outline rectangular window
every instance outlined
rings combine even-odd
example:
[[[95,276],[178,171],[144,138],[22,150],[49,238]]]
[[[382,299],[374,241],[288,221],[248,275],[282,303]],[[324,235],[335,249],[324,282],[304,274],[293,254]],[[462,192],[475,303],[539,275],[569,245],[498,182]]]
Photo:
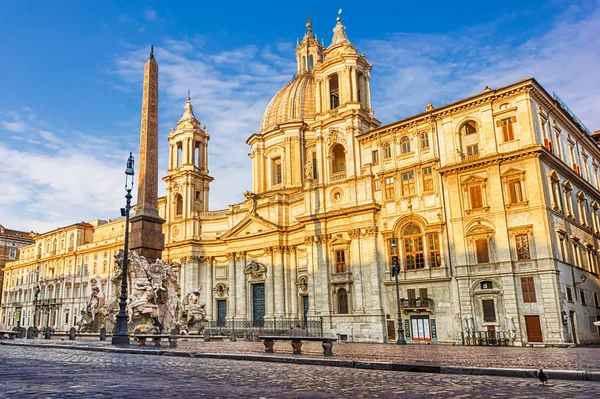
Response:
[[[278,157],[272,160],[272,185],[278,185],[282,183],[282,170],[281,159],[282,158]]]
[[[195,192],[195,200],[198,201],[201,199],[201,192],[197,190]]]
[[[415,194],[415,188],[414,171],[409,171],[411,172],[404,173],[401,175],[402,181],[402,196],[409,196]]]
[[[346,271],[345,256],[345,251],[341,250],[337,250],[336,252],[335,250],[336,260],[336,272],[339,273],[345,273]]]
[[[318,176],[317,163],[316,151],[312,151],[312,158],[311,156],[312,161],[313,175],[313,179],[318,180]]]
[[[386,199],[392,199],[394,196],[394,178],[392,177],[389,177],[385,178],[385,195]]]
[[[373,164],[377,164],[379,161],[378,154],[378,150],[373,150],[372,153],[372,162]]]
[[[388,159],[391,158],[391,148],[390,144],[385,144],[384,147],[384,159]]]
[[[381,181],[379,179],[375,179],[377,180],[374,180],[374,190],[376,191],[380,191],[381,189]]]
[[[437,267],[441,266],[441,259],[439,247],[439,235],[436,233],[428,233],[427,236],[427,243],[429,250],[429,257],[430,267]]]
[[[522,260],[531,259],[530,249],[528,235],[526,234],[520,234],[515,237],[516,242],[517,254],[517,259]]]
[[[581,300],[582,305],[587,305],[586,300],[586,296],[584,290],[580,290],[580,294]]]
[[[407,295],[408,299],[416,299],[416,293],[415,289],[407,289]]]
[[[596,307],[600,307],[600,295],[598,293],[594,293],[594,299],[595,305]]]
[[[523,299],[523,303],[536,303],[536,298],[535,285],[533,277],[521,277],[521,284]]]
[[[496,318],[494,301],[490,299],[488,300],[482,300],[483,316],[485,324],[486,323],[490,323],[496,322]]]
[[[10,248],[9,254],[9,258],[11,259],[15,259],[17,255],[17,249],[15,248]]]
[[[471,208],[472,209],[476,209],[483,208],[482,191],[482,189],[480,185],[476,185],[474,186],[470,186],[469,189],[469,197]]]
[[[433,179],[432,168],[430,167],[426,167],[428,168],[423,168],[423,190],[426,192],[433,191]]]
[[[467,160],[469,161],[471,160],[478,159],[479,152],[478,149],[478,144],[473,144],[475,145],[470,145],[466,147],[467,153]]]
[[[501,120],[500,123],[502,130],[503,141],[505,142],[514,140],[514,135],[513,124],[516,120],[515,116],[510,118],[506,118]]]
[[[428,298],[428,292],[427,288],[420,288],[419,291],[419,297],[423,299],[426,298]]]
[[[509,203],[514,204],[522,202],[523,200],[521,184],[521,181],[517,179],[512,179],[507,182],[508,188],[509,199]]]
[[[573,302],[573,298],[572,291],[571,287],[567,286],[566,287],[566,293],[567,301],[572,302]]]
[[[489,263],[488,239],[479,239],[475,241],[476,255],[476,259],[478,264],[485,263]]]

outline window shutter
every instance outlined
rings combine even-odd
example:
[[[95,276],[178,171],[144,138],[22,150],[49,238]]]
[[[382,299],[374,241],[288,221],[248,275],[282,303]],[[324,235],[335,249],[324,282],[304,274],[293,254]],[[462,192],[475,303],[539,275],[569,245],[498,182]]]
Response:
[[[499,127],[501,126],[501,121],[499,120],[496,121],[496,126]]]
[[[475,240],[476,251],[477,263],[489,263],[488,243],[486,239]]]
[[[511,122],[514,122],[512,123],[516,122],[516,117],[514,116],[511,117]]]
[[[407,289],[407,293],[408,299],[415,299],[416,297],[415,289]]]
[[[428,292],[427,288],[420,288],[419,291],[419,296],[422,298],[428,298]]]

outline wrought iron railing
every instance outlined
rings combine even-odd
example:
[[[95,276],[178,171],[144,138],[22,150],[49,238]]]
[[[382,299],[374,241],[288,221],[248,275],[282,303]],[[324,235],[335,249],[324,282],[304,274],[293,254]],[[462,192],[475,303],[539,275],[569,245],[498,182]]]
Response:
[[[513,346],[513,341],[510,337],[510,333],[503,331],[497,331],[495,332],[467,332],[461,333],[462,337],[462,341],[464,345],[473,346]]]
[[[283,336],[323,336],[323,324],[322,319],[313,319],[307,320],[274,318],[272,319],[266,319],[261,322],[250,320],[239,320],[235,319],[219,320],[212,320],[205,323],[205,331],[207,331],[212,335],[219,335],[244,337],[251,338],[253,334]]]

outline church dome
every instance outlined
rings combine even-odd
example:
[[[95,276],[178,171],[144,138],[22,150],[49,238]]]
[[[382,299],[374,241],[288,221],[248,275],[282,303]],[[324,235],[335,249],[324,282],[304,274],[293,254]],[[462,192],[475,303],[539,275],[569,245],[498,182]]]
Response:
[[[289,83],[280,90],[273,98],[267,107],[263,116],[261,126],[261,131],[264,131],[272,126],[288,122],[315,118],[316,110],[316,84],[311,72],[305,72],[297,76]]]

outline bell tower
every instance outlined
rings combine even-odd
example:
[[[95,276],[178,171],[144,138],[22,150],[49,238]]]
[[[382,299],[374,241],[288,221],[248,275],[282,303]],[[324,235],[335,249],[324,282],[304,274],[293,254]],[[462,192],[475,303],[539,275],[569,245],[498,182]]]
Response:
[[[297,70],[298,75],[307,72],[312,72],[317,64],[323,62],[323,55],[324,49],[319,43],[317,38],[312,31],[312,23],[309,18],[306,24],[307,31],[302,40],[298,43],[296,48]]]
[[[341,20],[341,15],[338,15],[336,24],[333,30],[333,37],[331,43],[323,52],[324,60],[317,72],[320,82],[318,89],[317,113],[326,116],[334,116],[347,110],[353,109],[360,110],[361,116],[367,116],[365,128],[370,129],[376,126],[368,126],[373,115],[373,111],[371,107],[370,86],[370,72],[372,65],[367,60],[364,53],[359,54],[356,48],[349,40],[346,34],[346,29]]]
[[[206,125],[202,126],[199,120],[195,117],[190,97],[188,92],[187,102],[184,107],[184,113],[182,117],[177,123],[177,128],[173,127],[168,137],[169,143],[169,164],[167,176],[163,178],[167,186],[167,206],[166,210],[167,228],[165,234],[168,242],[191,239],[199,239],[200,233],[200,227],[199,212],[208,211],[209,193],[209,183],[214,179],[208,175],[208,153],[207,148],[210,137],[207,132]]]

